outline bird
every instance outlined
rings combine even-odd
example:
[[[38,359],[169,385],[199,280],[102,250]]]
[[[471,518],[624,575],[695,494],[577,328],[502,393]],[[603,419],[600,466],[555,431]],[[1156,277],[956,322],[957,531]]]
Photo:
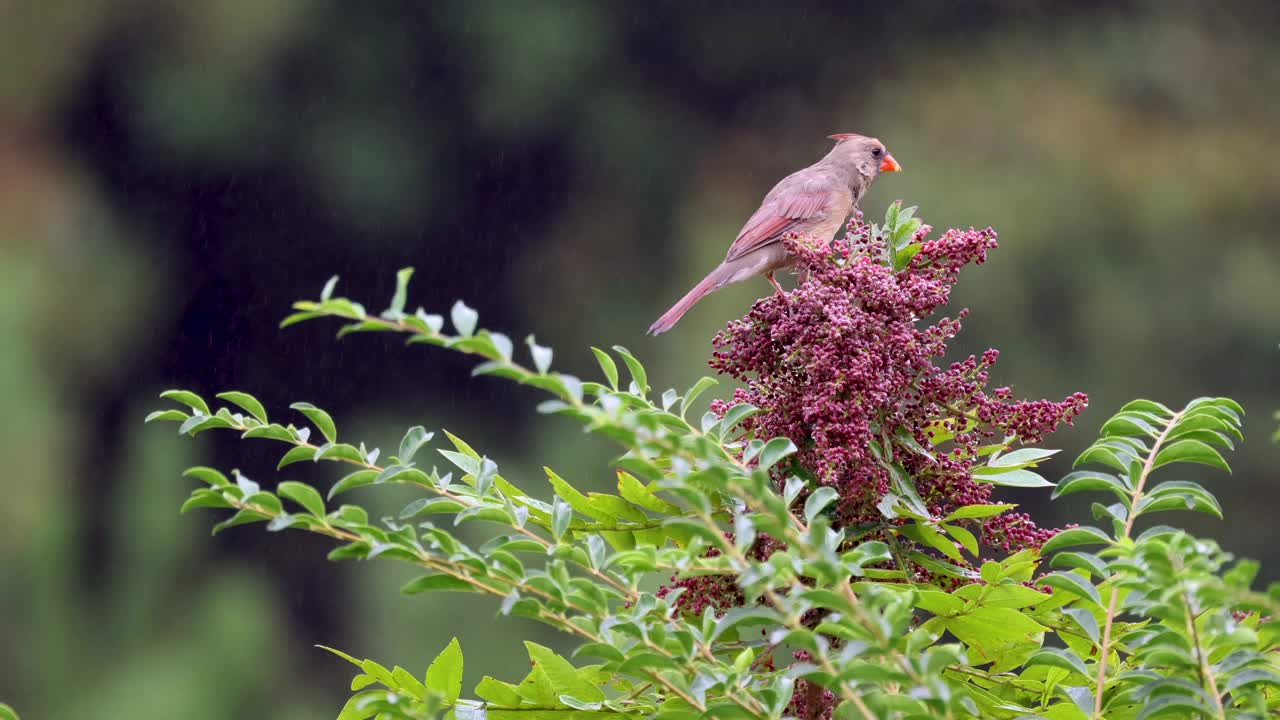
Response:
[[[744,225],[729,248],[724,261],[651,325],[648,333],[656,335],[670,330],[693,305],[710,293],[728,284],[763,275],[782,296],[785,292],[774,277],[774,273],[795,264],[782,241],[789,232],[827,242],[841,229],[865,192],[881,172],[899,172],[903,169],[878,139],[852,133],[838,133],[827,137],[835,141],[834,147],[819,161],[782,179],[765,196],[760,206]]]

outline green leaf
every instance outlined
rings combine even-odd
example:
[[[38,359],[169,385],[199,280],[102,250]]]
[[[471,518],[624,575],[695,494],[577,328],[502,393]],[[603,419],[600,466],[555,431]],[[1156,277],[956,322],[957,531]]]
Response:
[[[414,268],[410,267],[406,267],[399,270],[396,277],[396,288],[387,311],[383,313],[383,317],[394,320],[399,320],[403,315],[404,308],[407,300],[407,290],[409,281],[414,272]]]
[[[468,444],[460,438],[454,435],[448,431],[444,430],[445,435],[460,453],[478,462],[481,458],[480,454],[476,451]]]
[[[414,330],[414,334],[407,342],[411,344],[416,343],[423,343],[441,346],[446,346],[446,341],[439,336],[444,324],[444,318],[440,315],[426,313],[424,309],[420,307],[412,314],[402,318],[402,322]]]
[[[399,446],[399,451],[397,456],[401,464],[408,464],[421,446],[430,441],[433,437],[433,433],[427,432],[423,426],[413,426],[405,434]]]
[[[351,473],[344,477],[332,486],[327,495],[327,499],[331,500],[337,495],[352,489],[372,484],[379,474],[379,472],[375,470],[364,469]]]
[[[221,509],[233,507],[229,501],[220,492],[207,488],[197,488],[183,504],[180,509],[180,514],[184,514],[190,510],[201,508],[216,508]]]
[[[915,593],[915,606],[935,615],[944,616],[953,616],[962,613],[965,607],[965,602],[960,598],[944,592],[933,590],[920,590]]]
[[[1143,399],[1136,399],[1123,406],[1117,413],[1118,414],[1134,411],[1145,412],[1150,413],[1165,419],[1171,418],[1174,414],[1171,409],[1157,402]]]
[[[968,530],[960,526],[947,524],[939,525],[975,557],[979,555],[979,549],[977,538]]]
[[[884,223],[886,231],[891,231],[898,226],[902,205],[901,200],[896,200],[887,207]]]
[[[340,460],[362,465],[366,464],[366,459],[359,449],[349,444],[343,443],[330,443],[325,444],[317,449],[313,457],[313,461],[326,460]]]
[[[1055,572],[1035,580],[1037,584],[1052,587],[1059,590],[1063,590],[1092,601],[1096,604],[1102,605],[1099,592],[1095,586],[1085,578],[1070,572]]]
[[[502,333],[483,331],[482,333],[497,352],[498,356],[503,363],[509,363],[512,358],[514,349],[513,344],[509,337]]]
[[[894,268],[896,272],[906,268],[914,258],[923,249],[923,245],[919,243],[911,243],[896,251],[894,258]]]
[[[249,394],[237,391],[228,391],[217,394],[216,397],[227,401],[234,404],[248,412],[254,417],[262,423],[267,424],[268,420],[267,414],[263,405],[255,398]]]
[[[573,656],[583,655],[600,658],[611,661],[622,663],[627,657],[615,646],[607,643],[597,642],[589,642],[577,646],[573,652]]]
[[[1172,427],[1168,432],[1167,439],[1174,439],[1186,435],[1204,431],[1225,433],[1234,436],[1238,439],[1243,439],[1242,434],[1236,425],[1208,412],[1197,412],[1197,413],[1186,416]]]
[[[484,676],[474,690],[475,695],[493,706],[516,708],[520,705],[522,699],[515,685],[497,680],[489,676]]]
[[[233,428],[237,426],[230,420],[224,417],[218,416],[211,416],[193,415],[181,424],[179,428],[179,434],[186,434],[192,436],[204,431],[219,428]]]
[[[170,399],[188,406],[201,415],[209,416],[212,415],[207,404],[200,396],[192,392],[178,389],[172,389],[161,392],[159,397],[166,399]]]
[[[426,685],[429,691],[443,695],[446,705],[454,705],[460,696],[464,665],[464,659],[458,641],[455,636],[442,652],[431,663],[426,673]]]
[[[931,460],[935,459],[933,453],[920,444],[912,434],[904,428],[900,426],[895,429],[894,436],[895,440],[900,444],[913,452]]]
[[[824,486],[817,489],[807,498],[804,508],[804,515],[806,522],[812,523],[815,517],[828,505],[838,497],[838,493],[835,489],[828,486]]]
[[[1001,455],[988,463],[989,467],[1008,468],[1017,468],[1035,465],[1059,452],[1059,450],[1036,448],[1024,448]]]
[[[680,409],[680,414],[683,419],[689,406],[702,394],[707,390],[718,383],[717,379],[707,376],[702,376],[690,389],[681,400]]]
[[[593,511],[591,515],[598,518],[610,517],[640,523],[645,523],[649,519],[644,513],[629,504],[619,497],[600,493],[590,493],[588,497]]]
[[[242,509],[230,518],[215,525],[212,529],[212,534],[216,535],[226,529],[240,525],[266,521],[270,519],[270,516],[248,509]]]
[[[1050,538],[1041,548],[1041,553],[1045,555],[1063,548],[1081,545],[1102,544],[1112,544],[1112,539],[1105,532],[1097,528],[1089,526],[1066,529]]]
[[[1105,437],[1116,436],[1128,436],[1146,439],[1158,436],[1161,430],[1141,417],[1130,415],[1117,415],[1108,420],[1101,429],[1100,434]]]
[[[405,520],[427,514],[455,514],[465,509],[464,505],[454,500],[446,498],[419,498],[406,505],[398,515],[398,519]]]
[[[369,544],[362,541],[356,541],[341,546],[328,553],[327,559],[331,561],[335,561],[347,559],[361,559],[366,558],[370,550]]]
[[[1109,576],[1105,562],[1096,555],[1088,553],[1066,551],[1056,553],[1050,563],[1051,567],[1057,568],[1061,567],[1084,570],[1094,577],[1104,579]]]
[[[1249,669],[1234,675],[1225,687],[1224,692],[1233,693],[1241,688],[1261,684],[1272,689],[1280,688],[1280,676],[1270,671],[1259,669]]]
[[[953,521],[963,519],[979,519],[994,516],[1018,506],[1015,504],[978,504],[976,505],[969,505],[960,507],[946,516],[943,521]]]
[[[0,702],[0,720],[19,720],[19,716],[13,708],[7,704]]]
[[[329,278],[323,287],[320,296],[321,303],[322,302],[328,301],[331,297],[334,290],[339,279],[339,276],[335,274]]]
[[[1152,468],[1155,469],[1176,462],[1188,462],[1204,464],[1229,472],[1230,467],[1219,453],[1206,443],[1196,440],[1185,439],[1175,442],[1167,446],[1156,455]]]
[[[1066,608],[1062,612],[1071,617],[1076,623],[1090,638],[1095,645],[1099,642],[1100,636],[1100,631],[1097,619],[1088,609],[1082,608]]]
[[[1041,665],[1058,668],[1076,673],[1085,678],[1090,678],[1090,672],[1082,660],[1073,653],[1059,648],[1042,648],[1031,655],[1025,662],[1026,667]]]
[[[1194,510],[1207,513],[1222,519],[1223,515],[1217,499],[1206,489],[1197,483],[1185,481],[1167,481],[1158,484],[1149,490],[1136,509],[1137,513],[1153,512],[1170,509],[1179,509]]]
[[[535,665],[517,687],[517,691],[525,702],[536,706],[547,707],[555,707],[559,705],[558,696],[551,682],[540,668]]]
[[[1223,574],[1223,579],[1227,584],[1238,588],[1245,589],[1250,587],[1257,575],[1260,569],[1260,564],[1253,560],[1243,559],[1230,569]]]
[[[618,388],[618,370],[616,364],[610,356],[604,351],[595,347],[590,347],[597,360],[611,388],[616,391]]]
[[[678,514],[681,510],[676,506],[654,495],[650,489],[646,487],[632,475],[624,471],[617,471],[619,494],[627,501],[645,509],[664,514]]]
[[[400,666],[395,666],[392,670],[392,678],[396,682],[396,686],[403,692],[407,692],[411,694],[416,698],[420,700],[425,699],[429,694],[427,688],[409,672]]]
[[[553,352],[551,348],[539,345],[535,340],[534,335],[530,334],[526,339],[526,344],[528,345],[535,368],[540,375],[544,375],[549,371],[553,357]]]
[[[795,445],[788,437],[776,437],[766,443],[759,453],[758,458],[758,469],[767,470],[781,460],[798,451]]]
[[[481,467],[481,463],[478,457],[473,458],[463,453],[439,449],[438,452],[466,474],[464,475],[472,478],[466,482],[474,484],[474,478],[480,471]]]
[[[572,509],[589,517],[597,517],[598,509],[593,506],[589,498],[580,492],[548,467],[543,467],[544,471],[557,496],[565,500]]]
[[[1039,487],[1053,487],[1053,484],[1040,475],[1031,471],[1018,468],[992,474],[984,473],[980,468],[974,471],[973,480],[977,482],[1010,487],[1034,488]]]
[[[349,323],[338,329],[338,341],[350,334],[357,333],[385,333],[394,331],[394,327],[390,327],[385,323],[379,323],[378,320],[361,320],[361,322],[355,323]]]
[[[885,466],[890,475],[892,492],[898,496],[905,504],[908,511],[919,518],[930,519],[931,517],[927,507],[919,495],[914,482],[899,462],[894,462]]]
[[[297,410],[306,416],[311,421],[330,443],[336,443],[336,426],[328,413],[321,409],[307,402],[297,402],[290,405],[291,409]]]
[[[525,640],[529,656],[534,665],[545,674],[557,695],[569,695],[581,701],[589,703],[603,702],[606,698],[605,694],[593,683],[580,676],[579,671],[566,660],[548,648]]]
[[[325,316],[325,313],[313,311],[296,312],[289,315],[282,320],[278,326],[281,330],[298,323],[308,320]]]
[[[1051,595],[1020,584],[1008,583],[1009,584],[989,585],[979,602],[980,606],[1002,607],[1018,609],[1039,604],[1049,600]]]
[[[182,473],[184,477],[193,477],[215,487],[224,487],[232,485],[230,480],[222,473],[212,468],[202,466],[190,467]]]
[[[326,513],[323,499],[317,490],[308,485],[299,482],[289,481],[279,482],[277,489],[277,494],[290,499],[297,503],[313,515],[320,518],[324,517]]]
[[[740,403],[729,408],[720,422],[719,434],[722,438],[733,428],[741,422],[752,415],[756,414],[759,410],[753,405],[746,403]]]
[[[1023,613],[1011,608],[982,607],[961,615],[943,619],[943,626],[973,650],[975,655],[970,657],[970,661],[985,662],[994,660],[1017,645],[1039,646],[1046,628]]]
[[[243,500],[261,491],[258,484],[242,474],[237,470],[232,470],[235,477],[236,486],[241,490]]]
[[[291,464],[302,461],[313,460],[318,448],[307,445],[300,445],[290,449],[281,459],[277,465],[277,471]]]
[[[569,527],[572,521],[573,509],[562,499],[558,497],[553,501],[552,512],[552,532],[554,539],[558,542],[563,538]]]
[[[1088,463],[1099,463],[1123,472],[1127,472],[1128,467],[1126,462],[1114,451],[1106,447],[1095,445],[1089,447],[1078,456],[1073,463],[1073,468]]]
[[[251,492],[245,491],[245,497],[241,500],[244,504],[253,506],[266,511],[266,513],[274,515],[283,513],[283,509],[282,504],[278,497],[271,493],[259,491]]]
[[[469,337],[473,335],[477,325],[478,319],[478,315],[477,311],[466,305],[462,300],[457,300],[451,308],[450,313],[450,317],[453,324],[459,335]]]
[[[641,397],[645,397],[648,392],[647,374],[641,363],[625,348],[616,344],[612,349],[621,357],[628,368],[637,389],[637,394]]]
[[[344,652],[331,647],[316,644],[315,647],[331,653],[345,660],[363,670],[363,662]]]
[[[898,531],[915,541],[937,550],[954,560],[958,562],[963,562],[963,556],[955,546],[954,542],[948,539],[931,525],[919,522],[905,524],[899,527]]]
[[[982,580],[990,584],[996,584],[1000,579],[1000,575],[1003,567],[997,562],[992,560],[988,560],[981,565],[980,570],[980,576]]]
[[[847,566],[851,566],[860,572],[862,565],[886,562],[892,559],[890,549],[886,543],[879,541],[868,541],[860,544],[854,548],[841,554],[841,561]]]
[[[1193,696],[1181,695],[1164,695],[1143,704],[1143,708],[1135,720],[1146,720],[1157,717],[1169,717],[1181,719],[1190,718],[1209,717],[1213,715],[1210,709]]]
[[[188,419],[189,415],[181,411],[172,409],[168,410],[158,410],[150,413],[144,418],[144,423],[149,423],[153,421],[160,420],[183,422]]]
[[[262,438],[280,441],[292,444],[297,442],[292,433],[285,427],[275,423],[270,423],[247,429],[240,437],[247,439],[250,438]]]
[[[1110,490],[1122,498],[1129,496],[1130,491],[1121,479],[1114,475],[1095,471],[1075,471],[1067,475],[1061,480],[1050,497],[1053,499],[1084,491]]]
[[[440,591],[447,592],[477,592],[476,588],[470,583],[460,578],[444,574],[423,575],[410,581],[401,587],[401,594],[408,595]]]

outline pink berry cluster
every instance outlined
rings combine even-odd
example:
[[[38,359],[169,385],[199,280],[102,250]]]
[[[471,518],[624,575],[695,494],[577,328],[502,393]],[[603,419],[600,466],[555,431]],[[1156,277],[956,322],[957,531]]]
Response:
[[[787,708],[786,716],[811,720],[832,720],[836,703],[836,698],[834,693],[804,679],[797,679],[792,698]],[[802,650],[791,653],[796,662],[807,662],[811,660],[811,656],[809,652]]]
[[[838,526],[882,522],[883,516],[877,505],[891,487],[890,464],[897,463],[913,481],[929,512],[940,516],[964,505],[989,503],[992,485],[975,482],[972,472],[982,446],[1013,438],[1018,444],[1036,443],[1063,423],[1069,423],[1087,406],[1087,397],[1079,392],[1060,401],[1018,401],[1008,387],[989,389],[990,371],[1000,354],[995,349],[957,362],[944,363],[948,342],[960,331],[967,309],[948,317],[932,318],[945,305],[962,267],[982,263],[997,243],[994,230],[951,230],[931,241],[927,224],[914,233],[920,251],[897,273],[884,262],[886,244],[857,214],[844,237],[819,248],[794,237],[785,240],[806,279],[795,291],[759,300],[744,318],[731,322],[715,337],[711,367],[744,383],[731,402],[719,402],[719,412],[738,402],[749,402],[762,410],[743,424],[759,438],[790,437],[800,449],[793,462],[840,493],[833,520]],[[1007,513],[980,523],[980,538],[987,546],[1010,550],[1043,544],[1055,531],[1038,528],[1026,515]]]
[[[660,598],[674,597],[673,604],[681,614],[692,617],[700,616],[706,608],[711,607],[719,617],[731,609],[745,604],[745,598],[734,575],[699,575],[682,578],[672,575],[669,584],[661,586],[655,594]],[[767,560],[775,551],[786,547],[767,534],[761,532],[746,554],[748,558],[762,562]],[[721,554],[717,548],[711,548],[706,553],[705,557],[715,557]],[[725,538],[732,543],[734,539],[734,533],[725,533]]]

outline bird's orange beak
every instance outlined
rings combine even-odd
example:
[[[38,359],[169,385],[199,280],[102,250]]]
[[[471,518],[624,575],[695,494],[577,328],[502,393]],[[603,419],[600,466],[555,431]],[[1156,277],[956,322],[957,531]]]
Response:
[[[902,171],[901,165],[894,159],[892,155],[886,153],[886,154],[879,168],[881,172],[898,172]]]

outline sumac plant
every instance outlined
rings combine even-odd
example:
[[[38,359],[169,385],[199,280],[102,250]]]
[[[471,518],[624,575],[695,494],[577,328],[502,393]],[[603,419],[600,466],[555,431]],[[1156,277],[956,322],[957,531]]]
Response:
[[[332,559],[408,563],[422,571],[402,592],[452,591],[489,596],[496,615],[535,618],[578,642],[570,658],[526,642],[532,670],[525,678],[485,678],[462,693],[463,651],[455,639],[421,674],[332,651],[357,667],[341,720],[450,716],[466,720],[633,718],[1051,718],[1274,718],[1280,706],[1277,664],[1279,589],[1251,590],[1257,566],[1149,516],[1181,510],[1222,516],[1218,501],[1194,476],[1229,472],[1224,456],[1240,439],[1243,410],[1229,398],[1201,397],[1176,406],[1138,399],[1115,411],[1066,476],[1051,484],[1036,469],[1053,452],[1039,444],[1086,408],[1085,395],[1028,402],[992,382],[997,351],[951,363],[942,360],[966,312],[942,316],[957,277],[997,246],[993,230],[950,230],[935,239],[910,209],[893,204],[880,226],[855,218],[844,237],[820,247],[790,240],[807,278],[794,292],[761,300],[717,336],[711,367],[739,383],[733,393],[696,408],[717,380],[703,377],[687,391],[655,390],[641,362],[624,348],[592,349],[601,376],[591,381],[552,370],[553,351],[528,337],[521,361],[509,336],[479,327],[477,313],[459,301],[446,317],[406,309],[410,270],[401,270],[390,306],[378,315],[334,293],[334,280],[281,324],[331,318],[344,322],[338,334],[389,332],[481,360],[473,373],[531,386],[549,396],[536,409],[559,418],[570,438],[575,423],[617,445],[616,493],[584,492],[549,467],[540,478],[505,476],[490,454],[443,430],[412,427],[389,453],[344,437],[329,414],[311,403],[293,403],[296,424],[275,421],[252,395],[232,390],[210,398],[178,389],[161,395],[178,405],[147,418],[176,421],[183,435],[219,430],[280,445],[279,471],[310,476],[321,460],[349,471],[322,491],[294,479],[259,483],[237,472],[196,466],[185,473],[200,484],[181,509],[216,508],[229,513],[213,530],[254,523],[330,537]],[[1002,485],[1095,497],[1091,524],[1045,529],[1001,497]],[[409,485],[421,494],[393,517],[374,518],[348,499],[387,484]],[[454,530],[464,522],[493,529],[479,544],[464,542]]]

